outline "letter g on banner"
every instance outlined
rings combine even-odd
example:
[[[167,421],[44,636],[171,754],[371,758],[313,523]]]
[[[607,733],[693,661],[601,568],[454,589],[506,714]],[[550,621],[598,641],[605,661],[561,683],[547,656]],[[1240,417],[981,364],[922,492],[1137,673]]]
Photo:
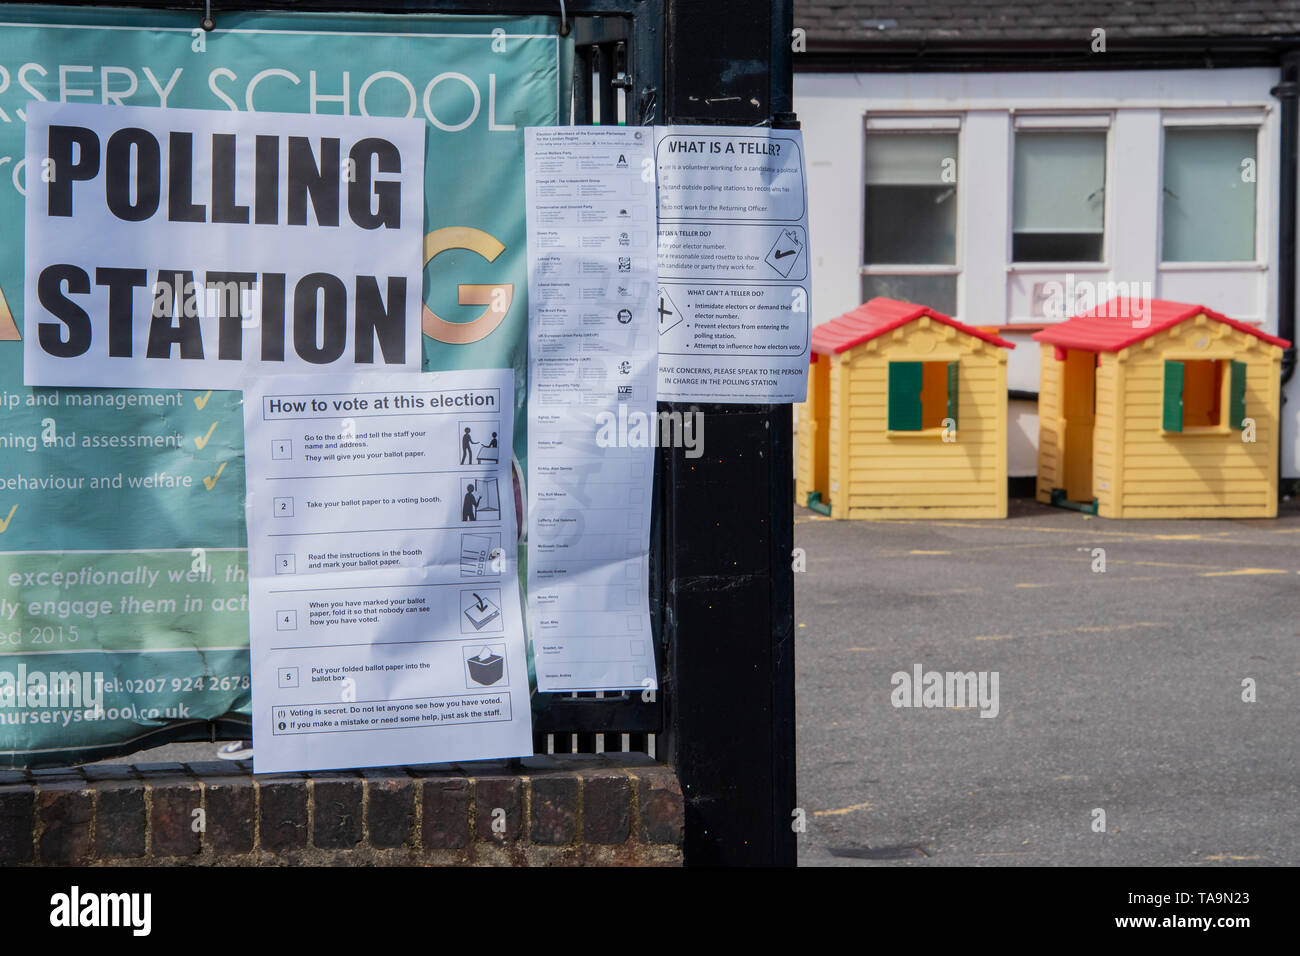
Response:
[[[513,298],[513,284],[488,285],[474,284],[459,284],[458,289],[458,304],[463,305],[483,305],[488,307],[474,319],[465,323],[450,322],[437,315],[425,304],[423,308],[422,329],[425,334],[438,341],[450,344],[467,344],[479,341],[490,334],[500,325],[508,311]],[[427,234],[424,241],[424,262],[426,266],[440,253],[454,249],[460,249],[477,253],[490,263],[495,261],[506,248],[501,242],[486,232],[472,227],[445,227]]]
[[[0,341],[21,341],[21,334],[17,328],[16,323],[4,295],[3,289],[0,289]]]

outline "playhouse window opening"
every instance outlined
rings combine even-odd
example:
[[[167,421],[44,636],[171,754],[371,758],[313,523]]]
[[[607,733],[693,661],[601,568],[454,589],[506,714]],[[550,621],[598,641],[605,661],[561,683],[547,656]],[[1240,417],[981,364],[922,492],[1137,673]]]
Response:
[[[1184,362],[1184,428],[1217,427],[1222,424],[1222,404],[1221,397],[1224,363],[1220,360],[1194,360]]]
[[[957,426],[957,362],[939,361],[919,362],[889,362],[889,395],[888,426],[891,431],[914,432],[939,432],[951,422],[952,428]]]
[[[921,430],[941,428],[947,413],[948,398],[947,363],[941,362],[923,362],[923,381],[921,395]]]
[[[1162,427],[1165,432],[1190,433],[1222,433],[1243,428],[1245,415],[1246,367],[1242,361],[1226,359],[1165,360]]]

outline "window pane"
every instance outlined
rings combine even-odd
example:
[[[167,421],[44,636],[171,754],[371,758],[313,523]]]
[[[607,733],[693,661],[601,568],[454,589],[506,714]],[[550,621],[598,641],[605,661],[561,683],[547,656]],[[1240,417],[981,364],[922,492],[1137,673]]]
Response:
[[[1103,233],[1047,233],[1026,232],[1013,234],[1013,262],[1098,262],[1102,260]]]
[[[1101,261],[1103,249],[1106,133],[1102,132],[1076,132],[1037,131],[1016,133],[1015,147],[1013,206],[1013,260],[1018,261]]]
[[[955,264],[956,186],[957,135],[949,133],[867,133],[866,143],[864,255],[867,264]]]
[[[865,302],[874,297],[880,296],[927,306],[939,312],[952,316],[956,314],[957,275],[867,275],[862,277],[862,301]]]
[[[1165,131],[1162,261],[1251,261],[1255,259],[1256,183],[1243,181],[1243,161],[1249,160],[1252,171],[1256,160],[1257,129],[1252,127],[1213,129],[1169,129]]]
[[[957,134],[924,132],[884,132],[872,131],[867,133],[866,166],[865,182],[869,185],[953,185],[958,147]],[[946,167],[953,170],[946,184],[943,175],[945,168],[944,160],[954,161]]]

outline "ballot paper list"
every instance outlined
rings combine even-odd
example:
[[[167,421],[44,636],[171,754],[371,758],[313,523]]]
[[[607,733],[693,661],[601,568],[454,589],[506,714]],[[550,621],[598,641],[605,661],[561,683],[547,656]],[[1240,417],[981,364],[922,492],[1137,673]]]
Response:
[[[630,429],[627,421],[655,422],[657,353],[653,305],[656,279],[654,181],[650,129],[629,128],[555,127],[526,130],[526,176],[529,259],[529,473],[528,611],[538,690],[653,689],[657,680],[648,608],[648,557],[653,454],[648,428]]]
[[[528,680],[515,555],[517,528],[510,460],[514,373],[509,370],[474,370],[417,375],[359,374],[328,379],[287,376],[252,381],[244,391],[255,770],[273,772],[511,757],[532,753]]]

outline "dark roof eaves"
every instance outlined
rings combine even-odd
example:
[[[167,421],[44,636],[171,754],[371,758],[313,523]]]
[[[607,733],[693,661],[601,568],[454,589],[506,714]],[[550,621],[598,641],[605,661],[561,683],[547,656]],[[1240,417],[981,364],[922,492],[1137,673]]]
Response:
[[[1251,36],[1214,37],[1188,36],[1108,41],[1107,53],[1093,53],[1077,40],[1041,39],[942,39],[874,41],[808,41],[808,50],[792,57],[796,73],[889,72],[908,70],[920,72],[958,69],[1028,71],[1092,69],[1212,68],[1277,65],[1285,53],[1300,50],[1300,33]]]

